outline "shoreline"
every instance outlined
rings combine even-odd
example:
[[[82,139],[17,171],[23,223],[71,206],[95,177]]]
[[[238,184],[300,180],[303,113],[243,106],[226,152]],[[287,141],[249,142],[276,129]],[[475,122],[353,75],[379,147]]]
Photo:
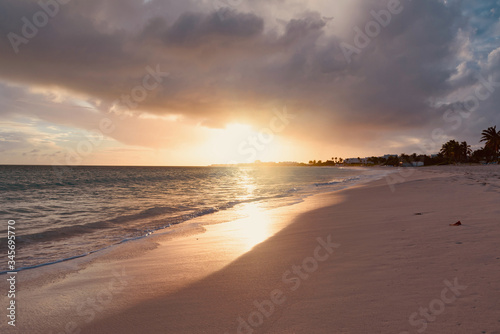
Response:
[[[186,226],[195,226],[194,228],[198,230],[201,226],[228,222],[240,219],[238,211],[244,211],[245,205],[254,203],[266,205],[270,208],[276,208],[298,204],[308,197],[327,192],[335,191],[361,183],[365,183],[381,172],[388,173],[383,169],[377,169],[375,175],[372,170],[363,172],[360,177],[364,179],[352,182],[350,178],[340,182],[314,183],[308,187],[325,187],[325,189],[318,189],[313,192],[311,190],[299,189],[298,194],[286,196],[278,195],[264,199],[257,198],[249,200],[237,201],[231,202],[230,207],[214,207],[191,213],[182,217],[180,222],[169,222],[174,218],[178,220],[180,216],[156,215],[149,217],[139,217],[138,220],[149,221],[154,221],[167,220],[161,224],[164,227],[154,227],[144,230],[144,234],[133,236],[124,236],[121,240],[105,245],[100,248],[89,248],[85,251],[80,253],[73,252],[69,256],[50,259],[48,262],[36,263],[27,265],[17,268],[18,272],[35,269],[81,258],[82,262],[89,256],[96,257],[109,251],[113,252],[115,248],[127,243],[159,235],[172,234],[173,238],[177,235],[179,230],[184,231]],[[5,275],[10,271],[0,271],[0,276]],[[119,219],[122,217],[115,217],[106,221],[111,221]],[[360,168],[348,168],[346,169],[360,170]],[[332,186],[340,188],[332,190]]]
[[[259,203],[247,203],[241,210],[249,210],[247,218],[230,219],[220,222],[224,215],[224,211],[213,214],[212,219],[207,221],[207,216],[197,217],[183,224],[179,224],[166,233],[155,233],[150,236],[111,246],[98,252],[68,260],[20,271],[17,278],[22,289],[19,289],[18,298],[24,305],[25,312],[36,315],[24,321],[20,314],[17,328],[28,331],[35,327],[46,333],[72,332],[81,328],[89,320],[85,315],[97,318],[114,312],[118,309],[109,305],[104,299],[101,306],[89,303],[88,294],[96,301],[102,296],[107,296],[115,303],[120,304],[137,303],[137,298],[129,291],[134,283],[128,284],[128,278],[133,281],[143,273],[144,259],[152,261],[151,267],[157,267],[159,257],[169,257],[168,263],[162,265],[177,266],[173,273],[156,275],[154,279],[158,287],[165,283],[165,279],[169,281],[169,289],[178,289],[218,270],[248,251],[256,244],[262,241],[291,222],[291,217],[299,212],[305,211],[318,205],[312,198],[326,193],[306,196],[298,202],[273,208],[258,209]],[[266,229],[260,236],[249,238],[245,236],[249,225],[248,220],[257,219],[267,219],[266,224],[261,224],[260,229]],[[106,284],[94,278],[98,277],[104,282],[111,282],[123,280],[126,284],[127,296],[123,291],[103,288]],[[203,246],[207,252],[217,246],[217,258],[206,258],[193,247],[197,244]],[[196,269],[183,265],[195,259],[200,260],[200,268]],[[223,243],[227,244],[224,250],[219,245]],[[127,268],[133,268],[131,274]],[[61,294],[68,297],[60,298]]]
[[[285,207],[272,218],[277,228],[274,234],[253,247],[243,243],[240,235],[227,240],[228,233],[234,232],[235,226],[228,228],[226,223],[205,226],[207,232],[164,241],[157,239],[154,246],[139,255],[135,254],[137,247],[131,247],[119,256],[111,254],[82,269],[75,264],[74,272],[30,288],[21,286],[19,299],[27,298],[37,310],[28,321],[20,312],[18,324],[36,323],[36,318],[45,318],[38,328],[45,330],[90,333],[138,333],[145,330],[152,333],[237,333],[240,325],[240,332],[301,333],[402,332],[413,332],[420,327],[411,326],[408,319],[420,306],[429,305],[445,286],[442,281],[453,282],[454,278],[470,287],[435,320],[426,322],[431,332],[448,333],[466,333],[480,328],[472,327],[478,317],[485,330],[496,330],[500,321],[494,314],[500,288],[494,277],[498,277],[500,260],[495,259],[494,241],[500,236],[499,224],[495,224],[494,205],[499,200],[498,177],[495,183],[471,170],[469,179],[463,175],[465,170],[478,167],[460,167],[460,171],[438,168],[420,169],[396,185],[393,193],[384,179],[333,193],[317,195],[295,206],[295,211]],[[341,244],[326,258],[327,252],[315,251],[320,244],[318,237],[326,244],[330,235],[332,243]],[[74,309],[49,316],[50,312],[71,304],[78,306],[78,300],[85,301],[79,312]],[[297,264],[305,266],[310,272],[293,272]],[[473,285],[475,274],[482,275],[483,284]],[[463,227],[447,226],[455,220],[462,219]],[[87,296],[104,303],[88,305]],[[415,320],[423,327],[420,314]],[[500,178],[500,168],[492,169]],[[177,266],[181,271],[168,270]]]

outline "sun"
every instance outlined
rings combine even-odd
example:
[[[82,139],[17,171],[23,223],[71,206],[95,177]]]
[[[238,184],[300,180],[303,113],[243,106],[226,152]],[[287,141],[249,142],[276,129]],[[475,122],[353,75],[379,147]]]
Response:
[[[227,164],[252,163],[257,160],[266,161],[280,161],[287,151],[286,142],[277,133],[273,133],[269,128],[264,128],[260,130],[255,130],[251,125],[240,123],[230,123],[221,129],[208,129],[205,141],[199,148],[200,157],[212,164]]]
[[[227,164],[243,163],[253,161],[247,161],[246,157],[240,153],[241,149],[249,139],[254,138],[257,134],[250,125],[238,123],[232,123],[227,125],[222,129],[211,129],[208,138],[202,146],[203,153],[212,163]]]

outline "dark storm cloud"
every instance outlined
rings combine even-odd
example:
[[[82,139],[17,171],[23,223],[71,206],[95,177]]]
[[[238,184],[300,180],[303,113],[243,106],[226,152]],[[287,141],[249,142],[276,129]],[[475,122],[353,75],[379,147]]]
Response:
[[[170,27],[166,33],[166,40],[171,43],[180,44],[201,43],[212,38],[234,39],[247,38],[262,33],[263,27],[263,20],[252,14],[235,13],[231,11],[227,13],[222,12],[223,20],[217,13],[213,13],[209,16],[197,14],[184,14]]]
[[[25,44],[18,45],[19,52],[15,53],[7,36],[12,32],[21,35],[23,17],[31,18],[40,8],[35,1],[3,0],[0,4],[0,49],[0,79],[6,82],[47,87],[61,87],[91,99],[101,101],[95,106],[105,113],[113,102],[142,82],[146,66],[158,67],[171,75],[139,105],[142,110],[158,114],[181,114],[210,126],[221,126],[229,121],[240,120],[262,125],[266,123],[270,107],[287,105],[289,109],[298,115],[300,121],[289,129],[297,134],[340,140],[349,132],[351,141],[362,143],[368,139],[383,139],[388,130],[400,131],[420,129],[423,135],[443,123],[442,113],[428,102],[449,96],[453,91],[475,86],[478,73],[498,74],[497,55],[481,59],[473,52],[468,59],[464,47],[468,40],[471,45],[480,44],[469,19],[464,16],[464,4],[459,1],[442,2],[437,0],[401,1],[402,12],[392,16],[390,23],[347,61],[340,43],[355,45],[356,27],[364,31],[367,23],[375,20],[370,11],[380,12],[387,9],[387,0],[354,1],[356,10],[347,33],[330,27],[325,13],[305,10],[289,20],[266,21],[262,12],[252,12],[241,7],[214,9],[214,5],[191,1],[150,2],[130,1],[73,1],[60,6],[60,11]],[[483,102],[472,119],[485,119],[475,123],[477,128],[497,118],[491,109],[494,98]],[[483,18],[481,33],[488,30]],[[493,43],[489,37],[484,45]]]

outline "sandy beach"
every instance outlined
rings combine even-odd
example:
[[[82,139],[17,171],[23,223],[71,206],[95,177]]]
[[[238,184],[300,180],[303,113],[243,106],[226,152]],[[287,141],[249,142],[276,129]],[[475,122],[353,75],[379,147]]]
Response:
[[[262,234],[250,232],[245,221],[205,226],[186,234],[181,228],[176,236],[159,236],[125,244],[92,259],[70,261],[19,273],[19,313],[16,329],[9,328],[4,332],[31,333],[396,333],[500,333],[500,319],[498,303],[500,296],[500,255],[498,244],[500,237],[500,166],[451,166],[400,170],[386,178],[353,188],[329,194],[316,195],[297,205],[281,208],[264,215],[256,207],[248,219],[261,222]],[[461,226],[449,226],[459,221]]]
[[[467,1],[457,0],[287,0],[265,1],[221,0],[199,1],[173,0],[0,0],[0,126],[0,285],[0,334],[427,334],[500,334],[500,0]]]

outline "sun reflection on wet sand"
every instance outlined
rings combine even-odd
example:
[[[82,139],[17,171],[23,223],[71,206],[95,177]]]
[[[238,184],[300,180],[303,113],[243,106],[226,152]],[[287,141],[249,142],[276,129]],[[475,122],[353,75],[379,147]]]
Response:
[[[241,206],[239,212],[246,217],[232,223],[234,224],[234,229],[232,230],[231,237],[236,238],[241,244],[245,251],[247,251],[268,238],[276,232],[276,228],[273,228],[272,221],[269,210],[265,210],[257,203],[248,203]]]

